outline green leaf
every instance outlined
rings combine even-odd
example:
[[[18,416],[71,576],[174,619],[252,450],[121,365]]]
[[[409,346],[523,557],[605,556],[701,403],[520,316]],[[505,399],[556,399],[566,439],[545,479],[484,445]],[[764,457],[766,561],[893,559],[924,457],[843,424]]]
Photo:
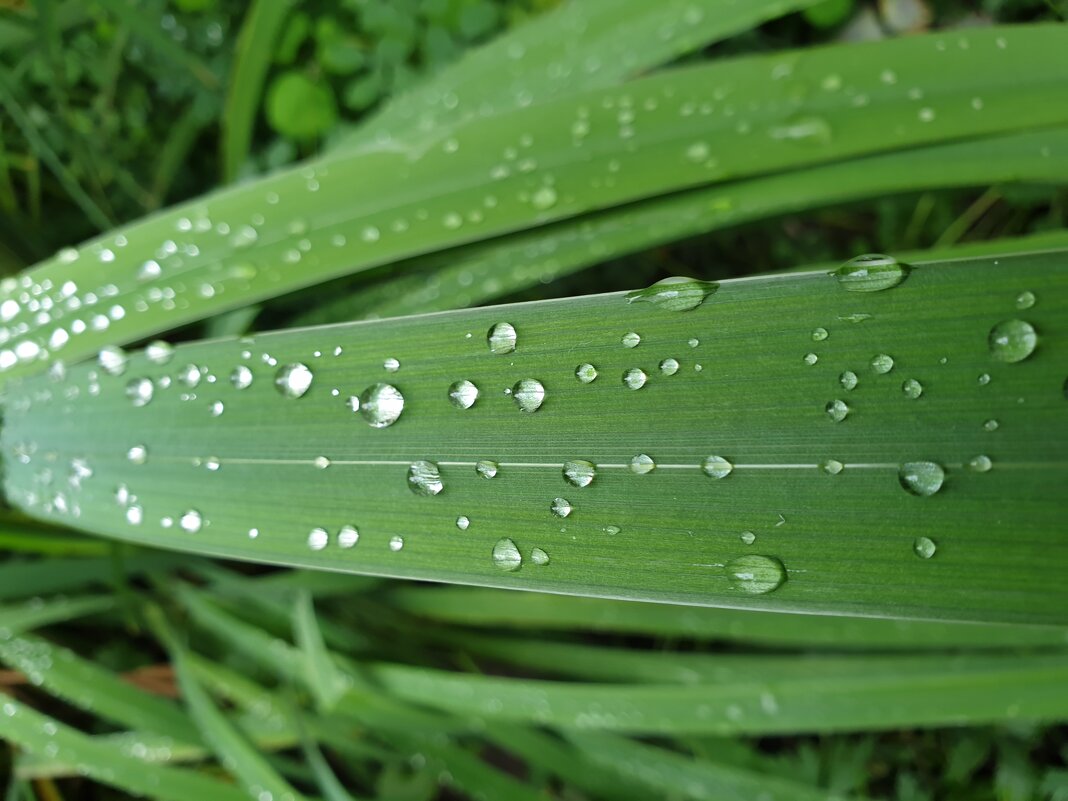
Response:
[[[90,596],[74,598],[68,598],[60,596],[46,601],[37,598],[23,604],[0,606],[0,634],[9,637],[16,633],[72,620],[110,610],[114,605],[114,599],[109,596]]]
[[[915,266],[900,285],[883,292],[851,292],[823,272],[730,281],[696,309],[679,313],[606,295],[184,345],[164,365],[135,353],[120,377],[86,365],[70,369],[63,381],[39,377],[10,390],[2,447],[23,455],[8,466],[7,494],[28,513],[130,541],[253,561],[489,586],[740,608],[890,617],[1064,624],[1067,607],[1059,498],[1063,469],[1057,443],[1064,426],[1064,371],[1059,362],[1068,292],[1061,252]],[[38,486],[41,463],[90,476],[55,495]]]

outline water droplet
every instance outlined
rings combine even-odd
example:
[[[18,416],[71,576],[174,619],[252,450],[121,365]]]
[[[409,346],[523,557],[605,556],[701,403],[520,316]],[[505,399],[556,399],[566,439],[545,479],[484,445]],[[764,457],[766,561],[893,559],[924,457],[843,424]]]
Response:
[[[847,403],[840,399],[836,399],[827,403],[825,407],[825,411],[830,418],[835,422],[842,422],[850,414],[851,410]]]
[[[250,368],[244,365],[239,365],[231,372],[230,381],[233,387],[240,390],[249,387],[253,381],[253,374]]]
[[[818,361],[818,355],[811,352],[806,354],[803,358],[805,364],[810,366],[815,365]]]
[[[221,401],[215,401],[211,403],[209,408],[211,416],[216,417],[221,416],[225,410],[225,404]]]
[[[945,472],[941,465],[930,461],[917,461],[902,464],[899,469],[899,480],[903,488],[912,494],[919,496],[932,496],[942,488],[945,477]]]
[[[313,374],[309,367],[302,363],[293,363],[279,369],[275,378],[275,385],[277,389],[284,397],[296,399],[302,397],[309,389],[313,380]]]
[[[1033,326],[1022,320],[1015,319],[1001,322],[991,329],[988,339],[991,355],[995,360],[1008,363],[1013,363],[1021,361],[1029,357],[1034,351],[1037,344],[1037,334]]]
[[[131,505],[126,510],[125,516],[128,523],[134,525],[140,525],[143,521],[143,509],[138,505]]]
[[[621,531],[621,527],[614,525],[608,525],[603,528],[603,532],[611,536],[618,535]]]
[[[466,379],[455,382],[449,387],[448,394],[450,400],[453,406],[460,409],[467,409],[471,408],[479,397],[479,391],[476,385],[472,382]]]
[[[353,526],[349,525],[344,525],[339,531],[337,537],[337,543],[340,548],[347,549],[354,547],[358,543],[360,535],[357,529]]]
[[[401,415],[405,404],[404,397],[398,389],[390,384],[376,383],[364,390],[359,397],[359,412],[372,428],[385,428],[395,423]]]
[[[470,524],[470,519],[465,515],[459,515],[456,520],[456,526],[460,531],[465,531],[469,528]]]
[[[894,366],[894,359],[887,354],[878,354],[871,359],[870,365],[872,370],[877,374],[885,374],[891,371]]]
[[[594,464],[588,461],[580,460],[572,460],[565,462],[562,472],[566,481],[573,486],[581,488],[589,486],[593,481],[596,476],[596,468]]]
[[[135,378],[128,382],[125,393],[135,407],[142,407],[149,403],[152,399],[154,392],[154,385],[151,379],[147,378]]]
[[[1036,297],[1031,291],[1023,291],[1016,297],[1015,304],[1017,309],[1024,310],[1031,308],[1036,303]]]
[[[577,366],[575,370],[575,374],[577,379],[584,384],[588,384],[594,381],[598,377],[598,372],[594,365],[588,363],[584,363]]]
[[[993,464],[992,460],[987,455],[977,455],[968,461],[968,467],[971,471],[981,473],[987,472],[992,468]]]
[[[315,551],[323,550],[327,545],[329,540],[329,535],[325,529],[317,527],[311,530],[307,538],[307,543],[309,548]]]
[[[155,340],[145,347],[145,355],[148,361],[154,364],[161,365],[167,364],[171,359],[173,355],[173,347],[167,342],[160,340]]]
[[[635,474],[642,475],[647,474],[654,470],[656,466],[654,459],[646,454],[642,453],[633,457],[630,461],[630,471]]]
[[[412,463],[408,470],[408,486],[416,495],[425,496],[436,496],[444,489],[443,484],[437,464],[424,460],[419,460]]]
[[[892,257],[884,254],[865,254],[852,259],[833,272],[840,286],[849,291],[860,292],[873,292],[891,288],[901,283],[907,275],[909,268]]]
[[[478,476],[485,479],[491,479],[497,476],[499,467],[497,462],[490,460],[481,460],[476,463],[475,469]]]
[[[551,502],[550,509],[555,516],[562,518],[568,517],[571,513],[573,508],[570,502],[566,498],[558,497]]]
[[[805,145],[826,145],[830,143],[833,135],[831,127],[826,119],[816,116],[805,115],[792,117],[783,124],[774,126],[767,131],[772,139],[790,141]]]
[[[389,549],[394,552],[400,551],[404,546],[404,541],[402,537],[396,535],[390,538],[389,545]]]
[[[625,348],[635,348],[641,343],[641,336],[635,332],[629,332],[622,335],[621,342]]]
[[[531,550],[531,561],[536,565],[543,566],[549,564],[550,558],[548,553],[541,548],[536,547]]]
[[[514,351],[517,343],[517,334],[515,328],[510,324],[506,322],[502,322],[494,325],[489,331],[487,336],[487,340],[490,351],[495,354],[506,354]]]
[[[641,389],[647,383],[647,374],[639,368],[629,368],[623,374],[622,380],[626,386],[633,390]]]
[[[146,463],[148,454],[146,446],[142,444],[131,446],[127,452],[127,458],[129,462],[138,465],[142,465]]]
[[[508,538],[500,538],[493,547],[492,555],[493,561],[496,566],[502,570],[510,572],[517,570],[522,566],[522,557],[514,541]]]
[[[923,393],[924,389],[922,384],[917,379],[907,379],[902,385],[902,391],[909,399],[918,399]]]
[[[98,362],[101,368],[110,375],[118,376],[125,372],[128,359],[127,354],[120,348],[113,346],[106,346],[99,351],[98,358]]]
[[[756,539],[756,535],[751,531],[744,531],[740,534],[740,538],[743,543],[747,545],[752,545]]]
[[[328,469],[331,465],[331,461],[328,457],[324,456],[317,456],[313,461],[314,466],[318,469]]]
[[[992,418],[987,420],[983,424],[983,430],[990,432],[996,431],[999,427],[999,423],[997,419]]]
[[[250,539],[254,539],[258,538],[260,532],[258,528],[250,528],[247,533],[247,534]]]
[[[811,337],[813,341],[823,341],[827,339],[829,335],[827,329],[821,327],[817,327],[812,331]]]
[[[984,386],[990,383],[991,378],[988,373],[984,373],[979,375],[977,381],[979,385]]]
[[[929,559],[935,555],[937,547],[934,541],[924,535],[915,539],[913,545],[914,554],[923,559]]]
[[[194,388],[199,384],[202,376],[200,369],[196,364],[188,364],[179,371],[178,380],[187,387]]]
[[[531,196],[531,202],[535,209],[542,210],[547,210],[553,207],[557,201],[557,192],[552,186],[543,186],[536,190]]]
[[[733,470],[733,464],[723,457],[717,455],[713,455],[706,458],[702,464],[702,470],[708,476],[715,479],[722,479],[729,475]]]
[[[199,511],[191,509],[184,512],[179,519],[179,527],[184,531],[188,533],[196,533],[200,531],[203,525],[203,519]]]
[[[660,361],[659,368],[662,374],[666,376],[670,376],[676,374],[680,368],[679,362],[675,359],[670,357]]]
[[[840,374],[839,379],[839,383],[845,390],[850,391],[856,387],[858,383],[858,376],[852,371],[847,370]]]
[[[782,562],[773,557],[758,555],[746,555],[731,561],[724,567],[732,588],[749,594],[765,594],[776,590],[786,579],[786,572]]]
[[[838,475],[844,470],[844,466],[842,462],[834,459],[827,459],[820,463],[821,470],[825,473],[831,475]]]
[[[543,404],[546,393],[545,389],[541,382],[535,379],[526,378],[519,381],[512,387],[513,398],[520,410],[527,413],[532,413],[538,410]]]
[[[383,367],[387,372],[394,373],[400,369],[400,362],[395,358],[390,357],[385,359],[383,363]]]
[[[693,348],[697,348],[700,344],[700,340],[695,337],[688,339],[687,343],[689,347]]]
[[[628,303],[641,302],[649,302],[668,311],[688,311],[700,306],[707,298],[718,290],[719,284],[684,277],[672,277],[661,280],[649,287],[627,293],[625,297]]]

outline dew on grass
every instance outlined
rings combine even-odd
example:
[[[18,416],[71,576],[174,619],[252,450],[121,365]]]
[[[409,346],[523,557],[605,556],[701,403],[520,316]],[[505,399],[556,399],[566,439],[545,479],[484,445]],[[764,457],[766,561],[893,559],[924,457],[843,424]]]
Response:
[[[499,466],[497,462],[492,460],[479,460],[475,466],[476,473],[480,478],[487,479],[491,479],[496,477],[499,470]]]
[[[922,536],[915,539],[913,545],[913,550],[916,555],[923,559],[929,559],[933,557],[937,550],[937,546],[933,540],[925,536]]]
[[[598,377],[598,372],[595,366],[589,363],[584,363],[577,366],[575,370],[576,377],[581,383],[588,384],[594,381]]]
[[[1022,320],[1015,319],[1003,321],[994,326],[989,333],[988,340],[991,355],[995,360],[1008,363],[1016,363],[1028,358],[1035,350],[1037,343],[1037,333],[1032,325]]]
[[[554,499],[550,505],[550,510],[556,517],[565,518],[569,516],[573,510],[571,503],[566,498],[558,497]]]
[[[851,259],[832,273],[842,288],[854,292],[872,292],[884,290],[897,286],[906,278],[909,268],[891,256],[880,254],[864,254]]]
[[[714,479],[721,479],[727,477],[733,470],[733,464],[722,456],[712,455],[706,458],[702,464],[702,471],[708,476]]]
[[[196,533],[200,531],[203,525],[203,519],[201,513],[194,509],[189,509],[180,516],[178,523],[180,528],[187,533]]]
[[[527,413],[533,413],[541,407],[545,399],[546,391],[542,383],[536,379],[526,378],[517,382],[512,388],[512,397],[520,410]]]
[[[518,570],[522,564],[522,557],[519,550],[514,541],[509,538],[501,538],[495,544],[492,551],[492,557],[494,565],[500,569],[509,572]]]
[[[786,571],[781,561],[775,557],[760,555],[744,555],[728,562],[725,568],[731,588],[750,594],[764,594],[772,592],[781,586],[786,579]]]
[[[638,390],[645,386],[648,378],[645,372],[639,368],[629,368],[624,372],[622,380],[627,387],[633,390]]]
[[[314,551],[318,551],[324,549],[327,545],[329,541],[329,534],[324,528],[318,527],[313,529],[308,533],[307,542],[309,548]]]
[[[870,364],[872,370],[877,374],[885,374],[890,372],[894,366],[894,360],[889,354],[881,353],[872,357]]]
[[[444,487],[438,466],[434,462],[423,460],[417,460],[409,466],[407,477],[409,489],[418,496],[435,496],[442,492]]]
[[[903,463],[899,468],[898,476],[901,486],[908,492],[913,495],[926,497],[934,495],[942,488],[945,476],[944,468],[936,462],[928,461],[914,461]]]
[[[465,379],[454,382],[449,388],[448,393],[450,401],[455,408],[462,409],[467,409],[471,408],[479,397],[479,391],[476,385],[470,381]]]
[[[633,456],[629,464],[629,468],[632,473],[639,475],[647,474],[654,470],[656,466],[655,461],[652,457],[643,453]]]
[[[495,354],[506,354],[514,351],[517,343],[517,335],[516,330],[510,323],[502,322],[494,325],[489,331],[487,335],[487,340],[490,351]]]
[[[837,422],[842,422],[847,418],[851,411],[851,407],[844,401],[840,399],[835,399],[827,403],[825,407],[825,412],[832,421]]]
[[[594,480],[596,476],[596,467],[593,463],[583,460],[569,460],[564,464],[562,472],[565,479],[570,485],[580,488],[588,487]]]
[[[302,397],[310,389],[313,379],[313,374],[309,367],[302,363],[294,363],[281,367],[276,374],[275,381],[276,388],[284,397],[294,399]]]
[[[375,383],[364,390],[359,397],[359,413],[371,427],[379,429],[393,425],[399,418],[404,410],[405,400],[402,394],[395,386],[384,383]]]
[[[668,311],[688,311],[698,307],[719,288],[719,284],[685,277],[671,277],[659,281],[647,288],[630,292],[625,295],[626,303],[647,302]]]
[[[351,525],[343,525],[339,531],[337,537],[337,543],[340,548],[345,549],[349,549],[353,547],[358,543],[360,535],[357,529]]]

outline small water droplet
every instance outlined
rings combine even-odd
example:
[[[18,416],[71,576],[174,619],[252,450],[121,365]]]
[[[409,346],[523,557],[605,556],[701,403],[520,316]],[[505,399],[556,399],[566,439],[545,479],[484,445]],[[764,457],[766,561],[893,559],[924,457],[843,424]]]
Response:
[[[506,322],[502,322],[494,325],[489,331],[487,336],[487,340],[490,351],[495,354],[506,354],[514,351],[517,343],[517,334],[515,328],[510,324]]]
[[[889,354],[878,354],[871,359],[870,365],[872,370],[877,374],[885,374],[891,371],[894,366],[894,360]]]
[[[622,380],[627,387],[633,390],[638,390],[645,386],[648,378],[646,373],[639,368],[629,368],[623,374]]]
[[[500,538],[493,547],[492,556],[495,566],[502,570],[510,572],[518,570],[522,564],[522,557],[514,541],[509,538]]]
[[[671,376],[677,373],[680,368],[679,362],[675,358],[668,357],[661,361],[659,365],[659,368],[662,374],[666,376]]]
[[[804,363],[810,366],[815,365],[818,361],[818,355],[812,352],[806,354],[803,358]]]
[[[733,470],[733,464],[723,457],[716,455],[706,457],[702,464],[702,470],[708,476],[715,479],[722,479],[729,475]]]
[[[128,523],[134,525],[140,525],[143,521],[143,508],[136,504],[128,507],[126,510],[125,516]]]
[[[258,528],[250,528],[247,533],[247,534],[250,539],[254,539],[258,538],[260,532]]]
[[[233,387],[240,390],[248,387],[252,384],[253,378],[253,374],[250,368],[244,365],[240,365],[235,367],[231,374],[230,381]]]
[[[424,460],[419,460],[412,463],[408,470],[408,486],[416,495],[425,496],[435,496],[443,491],[443,484],[437,464]]]
[[[844,469],[843,463],[835,459],[827,459],[820,463],[821,470],[825,473],[831,475],[839,475]]]
[[[456,526],[460,531],[465,531],[469,528],[470,524],[470,519],[465,515],[459,515],[456,520]]]
[[[467,379],[454,382],[449,388],[448,393],[449,398],[453,406],[460,409],[467,409],[471,408],[479,397],[479,391],[476,385]]]
[[[688,339],[687,343],[689,347],[693,348],[697,348],[700,344],[700,340],[695,337]]]
[[[328,533],[325,529],[317,527],[312,529],[309,533],[307,540],[308,547],[312,550],[317,551],[324,549],[327,545],[329,541],[329,537]]]
[[[575,370],[576,377],[581,383],[588,384],[594,381],[598,377],[598,372],[594,365],[588,363],[584,363],[577,366]]]
[[[776,590],[786,579],[786,571],[781,561],[774,557],[758,555],[746,555],[732,560],[725,567],[731,588],[750,594],[765,594]]]
[[[988,339],[991,356],[998,361],[1009,363],[1019,362],[1029,357],[1035,350],[1038,338],[1035,329],[1028,323],[1021,320],[1016,319],[1000,322],[991,329]]]
[[[551,502],[550,509],[555,516],[562,518],[568,517],[571,513],[573,508],[570,502],[566,498],[558,497]]]
[[[313,461],[314,466],[318,469],[328,469],[331,465],[331,460],[327,457],[322,455],[317,457]]]
[[[901,283],[907,275],[909,268],[891,256],[880,254],[865,254],[851,259],[831,274],[835,276],[840,286],[849,291],[860,292],[873,292],[891,288]]]
[[[917,399],[922,395],[924,390],[923,385],[917,380],[911,378],[902,383],[902,391],[909,399]]]
[[[685,277],[672,277],[661,280],[649,287],[627,293],[624,297],[628,303],[641,302],[649,302],[668,311],[688,311],[700,306],[707,298],[718,290],[719,284]]]
[[[914,554],[923,559],[929,559],[935,555],[937,547],[934,541],[924,535],[915,539],[913,545]]]
[[[621,337],[621,342],[625,348],[635,348],[641,343],[641,336],[635,332],[628,332]]]
[[[614,525],[608,525],[603,528],[603,532],[611,536],[618,535],[621,531],[621,527]]]
[[[531,202],[535,209],[542,210],[547,210],[553,207],[557,202],[557,192],[552,186],[543,186],[535,190],[531,197]]]
[[[337,543],[340,548],[345,549],[349,549],[353,547],[358,543],[360,535],[357,529],[351,525],[344,525],[339,531],[337,537]]]
[[[390,538],[389,545],[389,549],[394,552],[400,551],[404,546],[404,539],[400,536],[396,535]]]
[[[647,474],[654,470],[656,466],[654,459],[649,455],[642,453],[633,457],[630,461],[630,471],[635,474],[642,475]]]
[[[310,388],[313,380],[313,374],[309,367],[302,363],[293,363],[279,369],[275,378],[275,385],[277,389],[284,397],[294,399],[302,397]]]
[[[564,463],[562,472],[566,481],[573,486],[581,488],[587,487],[592,483],[596,476],[596,467],[593,463],[583,460],[571,460]]]
[[[146,405],[152,400],[154,392],[154,384],[150,378],[134,378],[126,385],[126,394],[135,407],[141,407]]]
[[[167,364],[171,359],[173,355],[173,347],[167,342],[160,340],[155,340],[145,347],[145,355],[148,361],[154,364],[161,365]]]
[[[203,519],[199,511],[191,509],[184,512],[179,519],[179,527],[184,531],[188,533],[196,533],[200,531],[203,525]]]
[[[364,390],[359,397],[359,413],[368,423],[371,427],[381,429],[392,425],[398,420],[404,409],[405,401],[403,396],[397,388],[389,384],[381,383],[376,383]]]
[[[987,420],[983,424],[983,430],[990,432],[996,431],[999,427],[999,420],[992,418]]]
[[[902,464],[899,469],[899,480],[903,488],[911,494],[919,496],[932,496],[942,488],[945,477],[945,472],[941,465],[930,461],[916,461]]]
[[[993,464],[992,460],[987,455],[978,455],[969,460],[968,467],[971,471],[981,473],[987,472],[992,468]]]
[[[843,389],[850,391],[856,387],[858,383],[858,376],[852,371],[847,370],[841,373],[839,377],[839,382]]]
[[[1015,303],[1017,310],[1025,310],[1033,307],[1036,301],[1035,295],[1029,291],[1022,291],[1016,298]]]
[[[988,373],[983,373],[978,376],[977,382],[980,386],[984,386],[990,383],[991,378]]]
[[[542,406],[547,392],[541,382],[535,379],[526,378],[519,381],[512,387],[513,398],[520,410],[527,413],[533,413]]]
[[[178,380],[184,385],[189,388],[194,388],[199,385],[202,375],[199,367],[194,364],[188,364],[179,371],[178,376]]]
[[[209,408],[211,416],[218,417],[222,415],[225,410],[225,404],[221,401],[215,401],[211,403]]]
[[[756,539],[756,535],[751,531],[744,531],[740,534],[740,538],[743,543],[747,545],[752,545]]]
[[[385,359],[383,363],[383,367],[387,372],[394,373],[400,369],[400,362],[395,358],[390,357]]]
[[[138,465],[142,465],[146,463],[148,455],[146,446],[142,444],[131,446],[127,452],[127,459],[132,463]]]
[[[851,411],[851,409],[845,401],[839,399],[835,399],[827,403],[825,407],[825,412],[832,421],[837,422],[842,422],[847,418]]]
[[[124,373],[127,365],[128,357],[126,353],[120,348],[113,346],[106,346],[99,351],[98,358],[98,362],[101,368],[110,375],[118,376]]]
[[[481,460],[476,463],[475,469],[478,476],[485,479],[491,479],[497,476],[499,468],[498,462],[490,460]]]
[[[543,566],[549,564],[550,558],[548,553],[541,548],[536,547],[531,550],[531,561],[536,565]]]
[[[828,330],[822,327],[817,327],[812,331],[811,337],[813,341],[823,341],[827,339],[829,335]]]

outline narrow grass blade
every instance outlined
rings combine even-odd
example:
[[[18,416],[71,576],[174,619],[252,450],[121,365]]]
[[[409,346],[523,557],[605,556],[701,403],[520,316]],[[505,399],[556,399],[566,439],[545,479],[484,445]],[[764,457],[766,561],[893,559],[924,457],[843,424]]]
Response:
[[[320,708],[325,711],[332,709],[349,688],[350,684],[335,666],[323,640],[310,594],[306,591],[298,593],[293,611],[295,638],[303,654],[308,686],[312,689]]]
[[[275,50],[275,41],[294,4],[292,0],[254,0],[246,12],[236,44],[233,64],[227,84],[228,88],[222,119],[221,155],[224,183],[235,180],[248,155],[255,121],[260,108],[264,81]]]
[[[3,449],[26,456],[7,465],[7,494],[28,513],[122,539],[229,558],[519,589],[741,608],[888,617],[1064,624],[1068,588],[1061,579],[1068,552],[1060,534],[1065,373],[1056,356],[1068,335],[1068,279],[1060,252],[918,266],[888,292],[853,292],[823,273],[725,282],[700,306],[684,313],[608,295],[185,345],[164,365],[135,354],[121,377],[78,366],[61,383],[41,376],[10,390]],[[41,486],[40,464],[93,475],[63,489]],[[1002,342],[1004,325],[1024,333]],[[702,298],[715,287],[688,286]]]
[[[101,541],[78,536],[58,536],[50,532],[28,529],[21,530],[0,530],[0,551],[11,553],[25,553],[55,556],[65,556],[100,557],[111,553],[112,546]],[[5,527],[12,525],[8,522]]]
[[[32,596],[41,596],[53,593],[65,593],[105,584],[120,578],[141,575],[147,572],[164,571],[190,561],[190,557],[168,553],[149,553],[123,557],[118,563],[110,558],[69,558],[51,557],[46,560],[9,559],[0,564],[0,601],[4,601]]]
[[[219,780],[192,771],[151,764],[123,753],[110,743],[98,740],[50,718],[17,701],[6,700],[0,703],[0,738],[13,743],[33,754],[62,759],[76,765],[79,773],[101,783],[132,793],[166,801],[245,801],[247,795],[240,790]]]
[[[0,633],[8,637],[18,633],[108,611],[114,606],[114,599],[109,596],[87,596],[75,598],[56,597],[46,601],[35,599],[20,605],[8,605],[0,607]]]
[[[8,345],[0,353],[0,365],[9,377],[34,371],[51,355],[73,362],[98,350],[344,274],[685,189],[923,145],[1061,125],[1068,123],[1068,67],[1061,56],[1068,34],[1060,25],[980,29],[968,33],[969,48],[943,51],[938,37],[917,37],[748,58],[667,71],[631,81],[625,89],[593,90],[539,106],[459,125],[441,145],[424,149],[400,139],[370,150],[341,151],[314,162],[167,211],[46,261],[0,294],[9,303]],[[20,293],[36,286],[61,314],[38,315]],[[92,298],[108,297],[106,306],[87,315],[68,315],[69,308]],[[167,301],[177,282],[194,289],[179,305]],[[575,120],[587,122],[589,133],[574,134]],[[740,118],[737,103],[757,107]],[[896,77],[890,84],[882,76],[887,69]]]

